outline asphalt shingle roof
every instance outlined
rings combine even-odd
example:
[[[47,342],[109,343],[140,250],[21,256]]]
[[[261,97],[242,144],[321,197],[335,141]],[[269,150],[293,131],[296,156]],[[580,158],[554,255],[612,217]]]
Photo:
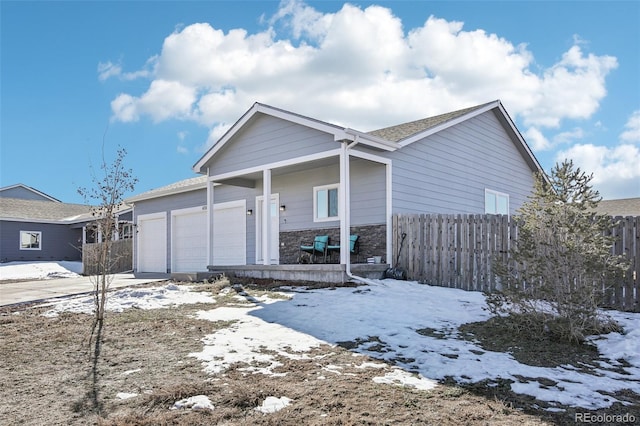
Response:
[[[195,177],[186,179],[161,187],[150,190],[134,196],[127,199],[126,202],[133,202],[157,196],[180,192],[187,190],[191,187],[193,189],[206,188],[207,176],[205,175]]]
[[[87,220],[91,219],[91,206],[85,205],[64,203],[48,201],[17,199],[15,198],[0,198],[0,219],[10,219],[27,221],[32,220],[57,221],[71,221],[86,218]]]
[[[602,200],[595,210],[599,213],[614,216],[640,216],[640,197],[638,198],[617,199],[611,200]]]
[[[393,142],[397,142],[408,137],[426,130],[481,108],[488,104],[487,103],[431,117],[392,126],[368,132],[368,134],[388,140]]]

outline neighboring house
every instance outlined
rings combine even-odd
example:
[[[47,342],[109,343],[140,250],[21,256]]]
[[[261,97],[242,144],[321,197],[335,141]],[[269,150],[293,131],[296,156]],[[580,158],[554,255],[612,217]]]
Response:
[[[82,259],[82,243],[98,241],[100,236],[93,233],[90,225],[93,220],[91,206],[65,203],[23,184],[19,184],[0,188],[0,262],[19,261],[69,260],[78,261]],[[120,237],[132,236],[132,211],[129,207],[120,211]]]
[[[596,212],[606,215],[617,216],[640,216],[640,198],[628,198],[626,199],[621,199],[601,200],[596,209]]]
[[[332,245],[348,240],[351,234],[360,235],[360,258],[351,258],[348,245],[335,258],[348,273],[352,262],[378,255],[392,264],[392,215],[399,213],[486,213],[511,214],[525,201],[533,187],[533,173],[541,171],[541,167],[500,102],[494,102],[366,133],[339,126],[259,103],[254,104],[192,168],[195,172],[203,175],[133,197],[125,201],[134,205],[135,240],[134,267],[138,272],[185,272],[205,271],[207,266],[292,264],[297,262],[301,240],[310,243],[315,235],[330,235]]]

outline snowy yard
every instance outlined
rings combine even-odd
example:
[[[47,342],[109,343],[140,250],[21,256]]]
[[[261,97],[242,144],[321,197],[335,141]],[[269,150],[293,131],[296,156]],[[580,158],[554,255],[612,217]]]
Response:
[[[333,380],[355,378],[354,386],[379,386],[386,393],[397,386],[431,402],[440,401],[443,394],[449,395],[452,382],[459,389],[472,389],[481,382],[487,396],[494,387],[509,402],[504,409],[512,411],[510,419],[515,423],[528,423],[532,417],[520,417],[523,408],[527,414],[538,413],[538,420],[566,419],[580,412],[634,414],[637,418],[640,399],[640,313],[608,312],[624,328],[625,334],[611,333],[590,340],[597,352],[592,361],[550,366],[529,365],[519,361],[512,353],[487,350],[476,338],[460,331],[461,325],[490,320],[482,294],[428,286],[412,282],[382,280],[366,286],[329,288],[282,287],[268,292],[251,286],[241,289],[222,284],[213,286],[173,283],[114,291],[110,296],[108,308],[116,316],[132,311],[177,311],[180,306],[193,306],[186,317],[213,328],[207,332],[190,331],[193,349],[185,352],[179,363],[195,361],[205,376],[223,382],[236,374],[258,387],[266,380],[276,387],[279,380],[290,380],[295,373],[290,365],[305,365],[306,380],[320,386]],[[77,297],[48,303],[36,308],[41,321],[66,321],[69,315],[84,315],[92,311],[92,298]],[[296,389],[290,394],[261,394],[251,409],[262,415],[303,409],[301,405],[309,405]],[[167,409],[182,411],[216,412],[220,403],[211,400],[212,394],[183,395],[168,403]],[[133,368],[121,373],[128,375],[127,388],[113,389],[111,399],[133,403],[153,391],[134,381],[139,372]],[[3,406],[0,414],[5,418],[12,411]],[[329,416],[332,412],[327,409],[317,416]],[[14,312],[3,317],[27,315]],[[529,401],[522,407],[516,406],[522,401]],[[358,402],[346,400],[343,405]],[[358,383],[364,376],[368,382]]]

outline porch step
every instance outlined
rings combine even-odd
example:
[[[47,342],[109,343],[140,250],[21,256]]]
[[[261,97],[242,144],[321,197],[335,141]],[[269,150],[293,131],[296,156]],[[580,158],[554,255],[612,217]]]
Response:
[[[224,275],[224,271],[210,271],[206,272],[181,272],[171,273],[171,279],[176,281],[191,282],[199,282],[206,281],[212,279],[216,279]]]

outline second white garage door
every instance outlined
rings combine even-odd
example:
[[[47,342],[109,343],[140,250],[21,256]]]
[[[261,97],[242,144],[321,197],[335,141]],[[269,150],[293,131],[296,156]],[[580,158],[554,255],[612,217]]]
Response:
[[[172,211],[172,272],[194,272],[205,271],[208,264],[207,257],[207,212],[201,207]]]

